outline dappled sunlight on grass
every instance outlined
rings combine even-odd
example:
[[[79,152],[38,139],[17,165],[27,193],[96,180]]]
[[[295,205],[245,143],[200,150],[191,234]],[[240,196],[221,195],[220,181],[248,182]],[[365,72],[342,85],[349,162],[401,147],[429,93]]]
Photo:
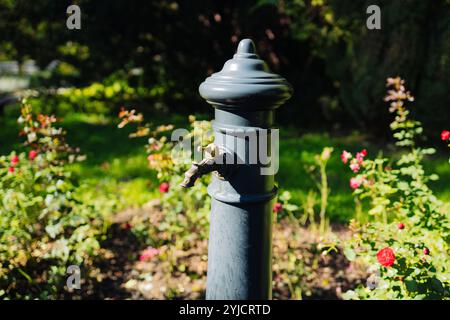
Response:
[[[279,183],[279,188],[283,190],[290,190],[292,197],[292,201],[300,206],[304,203],[309,191],[313,190],[318,192],[314,182],[304,168],[313,164],[315,155],[320,153],[324,147],[331,146],[334,150],[328,163],[327,170],[329,184],[331,191],[328,204],[327,215],[333,221],[345,222],[352,218],[355,212],[355,205],[349,185],[349,180],[352,176],[352,172],[341,162],[340,157],[342,150],[353,152],[366,148],[370,157],[377,157],[380,148],[364,141],[362,136],[355,134],[344,137],[336,137],[332,138],[327,134],[315,134],[309,133],[300,135],[290,128],[285,131],[281,129],[280,154],[280,168],[276,179]],[[446,158],[434,157],[425,161],[428,174],[434,172],[440,176],[439,180],[431,184],[438,197],[445,201],[450,202],[450,190],[446,186],[450,180],[450,167]],[[388,147],[382,151],[386,154],[392,153],[392,148]],[[319,201],[316,206],[319,207]]]
[[[426,162],[426,168],[427,172],[434,172],[439,175],[439,180],[430,182],[430,184],[433,189],[437,191],[437,194],[440,199],[449,203],[450,206],[450,190],[449,186],[450,176],[450,166],[447,158],[435,158],[431,161]]]
[[[70,165],[71,170],[80,178],[84,185],[79,191],[82,198],[94,198],[101,205],[118,199],[119,209],[135,205],[141,205],[158,195],[156,173],[149,169],[146,155],[144,138],[131,139],[127,136],[134,128],[117,129],[117,120],[101,115],[90,115],[74,113],[66,116],[61,124],[68,132],[67,140],[71,145],[80,147],[82,153],[88,157],[85,161]],[[334,150],[327,166],[328,181],[331,191],[326,215],[334,222],[346,222],[354,216],[355,205],[349,183],[352,173],[340,160],[342,150],[353,152],[366,148],[370,157],[376,157],[380,148],[367,142],[367,138],[356,133],[343,137],[332,137],[328,134],[311,133],[301,134],[293,127],[280,129],[280,168],[276,178],[280,189],[290,191],[293,202],[301,207],[306,201],[308,193],[312,190],[318,192],[316,185],[306,168],[314,164],[314,156],[320,153],[325,146],[332,146]],[[436,156],[426,162],[427,172],[436,172],[441,179],[432,183],[437,195],[450,203],[450,190],[445,186],[450,179],[450,167],[446,158]],[[1,143],[0,147],[3,152],[17,147],[19,143],[15,121],[11,121],[10,116],[2,120]],[[170,119],[154,121],[158,123],[176,123],[178,127],[187,126],[185,118],[177,115]],[[384,148],[386,153],[392,153],[392,148]]]
[[[130,207],[134,207],[141,206],[154,198],[158,197],[158,193],[150,179],[142,178],[137,178],[127,181],[122,181],[109,177],[105,177],[102,179],[88,179],[84,180],[84,185],[77,191],[81,201],[86,200],[100,207],[100,208],[105,215],[110,215],[117,211]]]
[[[295,136],[295,132],[290,130],[286,133],[287,139],[281,129],[280,156],[280,169],[277,176],[277,180],[281,189],[290,191],[293,198],[293,202],[301,206],[304,202],[310,190],[318,191],[312,178],[305,169],[308,166],[313,165],[315,155],[320,153],[324,147],[329,146],[335,148],[327,165],[328,178],[331,191],[329,198],[328,209],[327,215],[331,220],[344,222],[349,220],[354,215],[354,204],[348,182],[351,176],[351,172],[343,165],[340,159],[340,154],[343,149],[354,150],[358,150],[362,147],[357,135],[351,138],[331,138],[326,134],[307,134]],[[366,149],[370,150],[370,146]]]
[[[113,120],[102,117],[94,117],[82,115],[75,115],[65,118],[63,125],[67,130],[70,143],[80,147],[82,152],[87,155],[86,161],[70,165],[72,170],[85,184],[80,191],[81,197],[96,198],[96,202],[101,203],[107,202],[114,197],[119,207],[116,210],[131,206],[137,206],[143,204],[156,196],[156,182],[155,175],[148,167],[143,139],[128,139],[128,130],[118,130]]]

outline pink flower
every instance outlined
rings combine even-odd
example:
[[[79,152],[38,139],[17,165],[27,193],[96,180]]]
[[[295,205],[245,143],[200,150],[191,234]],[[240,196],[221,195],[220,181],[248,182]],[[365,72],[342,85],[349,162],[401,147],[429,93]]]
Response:
[[[160,253],[160,250],[152,247],[149,247],[147,248],[141,252],[141,254],[139,258],[139,260],[143,262],[151,259]]]
[[[364,159],[365,156],[363,152],[358,152],[356,155],[356,159],[358,163],[359,164],[361,165],[363,163]],[[367,155],[367,152],[366,153]]]
[[[331,153],[333,149],[329,147],[325,147],[322,152],[320,156],[320,157],[322,161],[325,161],[329,159],[331,155]]]
[[[441,133],[441,138],[444,142],[445,141],[450,139],[450,131],[446,130],[443,130]]]
[[[350,186],[352,189],[356,189],[360,187],[362,183],[361,179],[354,177],[350,179]]]
[[[282,212],[280,211],[284,208],[283,207],[281,203],[275,203],[274,207],[273,208],[273,212],[277,213]]]
[[[16,155],[15,155],[11,157],[11,164],[12,166],[16,166],[17,165],[19,161],[19,157]]]
[[[366,186],[368,183],[370,186],[370,182],[367,180],[365,175],[359,175],[356,177],[354,177],[350,179],[350,186],[352,189],[356,189],[362,186]]]
[[[38,154],[38,152],[34,150],[32,150],[30,151],[28,156],[30,160],[33,160]]]
[[[360,169],[360,164],[357,162],[352,162],[349,167],[350,167],[351,170],[355,173],[357,173]]]
[[[405,227],[404,223],[399,223],[397,226],[397,227],[399,230],[403,230]]]
[[[344,150],[341,155],[341,159],[344,164],[345,164],[352,158],[352,154]]]
[[[425,247],[423,250],[423,252],[425,255],[429,255],[430,254],[430,250],[429,249]]]
[[[162,183],[161,183],[159,187],[159,191],[162,193],[167,193],[169,190],[169,183],[165,182],[164,182]]]
[[[8,172],[10,173],[14,173],[15,169],[15,168],[11,166],[10,168],[9,166]]]

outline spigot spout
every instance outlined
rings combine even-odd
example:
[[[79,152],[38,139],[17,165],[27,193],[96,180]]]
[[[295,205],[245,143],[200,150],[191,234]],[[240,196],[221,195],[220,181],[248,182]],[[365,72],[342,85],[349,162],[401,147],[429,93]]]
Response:
[[[224,175],[227,170],[227,166],[225,163],[225,161],[227,154],[226,152],[220,152],[219,148],[213,143],[212,143],[205,147],[205,158],[198,163],[194,163],[189,170],[185,173],[185,177],[183,181],[180,185],[181,187],[188,188],[194,186],[196,180],[205,174],[213,172],[217,173],[220,178]]]
[[[185,173],[185,177],[183,181],[180,186],[184,188],[188,188],[194,186],[196,180],[205,174],[215,171],[220,171],[220,167],[224,164],[217,163],[216,158],[207,158],[198,163],[194,163],[189,170]]]

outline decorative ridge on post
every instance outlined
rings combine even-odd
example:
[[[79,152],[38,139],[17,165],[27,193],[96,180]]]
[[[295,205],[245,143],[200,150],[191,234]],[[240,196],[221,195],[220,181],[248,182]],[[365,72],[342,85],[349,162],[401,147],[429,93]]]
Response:
[[[201,96],[211,104],[226,105],[230,108],[235,107],[257,109],[275,109],[289,99],[293,91],[291,85],[282,77],[276,74],[271,73],[266,63],[259,58],[255,51],[255,46],[252,40],[248,39],[240,40],[237,51],[233,58],[227,61],[220,72],[214,74],[208,78],[200,85],[199,90]]]

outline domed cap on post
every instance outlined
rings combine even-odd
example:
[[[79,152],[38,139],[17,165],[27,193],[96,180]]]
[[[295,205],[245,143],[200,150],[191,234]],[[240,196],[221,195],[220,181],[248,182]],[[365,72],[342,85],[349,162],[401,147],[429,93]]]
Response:
[[[255,52],[255,46],[251,39],[245,39],[239,42],[237,51],[233,58],[227,61],[220,72],[214,74],[208,78],[200,85],[199,89],[200,95],[215,107],[222,109],[247,109],[256,110],[273,109],[279,106],[289,99],[292,93],[292,87],[284,78],[271,72],[264,61],[260,60],[258,56]]]

